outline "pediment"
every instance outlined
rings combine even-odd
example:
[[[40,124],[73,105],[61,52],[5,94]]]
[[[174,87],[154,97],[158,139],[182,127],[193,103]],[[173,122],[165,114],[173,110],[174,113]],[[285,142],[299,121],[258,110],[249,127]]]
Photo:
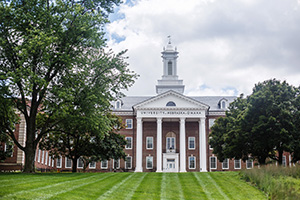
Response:
[[[210,107],[209,106],[203,103],[191,98],[184,95],[176,92],[172,90],[170,90],[166,92],[153,97],[137,104],[132,107],[136,110],[139,109],[181,109],[179,108],[186,109],[197,109],[206,110]]]

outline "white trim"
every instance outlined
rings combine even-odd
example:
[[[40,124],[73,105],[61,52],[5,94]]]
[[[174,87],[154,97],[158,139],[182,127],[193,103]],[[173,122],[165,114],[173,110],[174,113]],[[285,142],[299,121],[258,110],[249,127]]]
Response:
[[[44,164],[44,153],[45,153],[43,149],[42,152],[42,158],[41,163]]]
[[[133,139],[132,137],[125,137],[126,143],[128,138],[129,140],[130,138],[130,147],[127,147],[128,144],[125,145],[125,149],[132,149]]]
[[[120,159],[117,160],[118,163],[118,167],[116,167],[116,169],[120,169]],[[115,169],[115,165],[114,167],[115,164],[115,160],[116,161],[114,158],[113,161],[113,166],[112,164],[113,169]]]
[[[188,162],[189,160],[188,166],[189,164],[189,169],[196,169],[196,157],[194,156],[189,156],[188,159],[189,157]],[[190,166],[190,162],[191,160],[189,159],[194,158],[194,168],[191,168]]]
[[[282,158],[282,166],[285,167],[287,166],[286,160],[286,156],[283,155]]]
[[[171,149],[175,151],[176,150],[176,137],[166,137],[166,150],[170,149],[168,148],[168,138],[174,138],[174,149]],[[171,140],[171,139],[170,139]],[[171,141],[170,142],[171,142]]]
[[[222,165],[222,169],[229,169],[229,159],[227,158],[223,160]],[[224,161],[227,160],[227,167],[224,167]]]
[[[151,136],[147,137],[146,138],[146,149],[153,149],[154,141],[153,137]],[[148,141],[148,137],[150,139],[151,138],[152,139],[151,146],[153,146],[148,148],[148,143],[149,145]]]
[[[191,150],[195,150],[196,148],[196,138],[195,137],[188,137],[188,149]],[[193,138],[194,143],[194,147],[192,149],[190,146],[190,142],[192,138]]]
[[[95,169],[96,168],[96,164],[98,164],[94,161],[91,161],[89,164],[89,169]],[[93,167],[91,167],[91,163],[95,163],[95,166]]]
[[[65,168],[72,168],[72,160],[67,157],[65,157]],[[67,166],[68,162],[68,159],[71,160],[71,166],[69,167]]]
[[[125,119],[125,123],[126,129],[133,129],[133,120],[131,119]],[[131,126],[128,126],[129,125]]]
[[[104,160],[102,161],[101,162],[101,169],[108,169],[108,160]],[[104,164],[102,163],[105,163],[106,161],[106,167],[102,165]]]
[[[241,159],[237,160],[238,159],[234,159],[234,169],[241,169]],[[239,167],[236,167],[236,161],[239,161]]]
[[[38,153],[37,162],[40,162],[41,151],[42,150],[38,149]]]
[[[249,158],[250,159],[246,160],[246,168],[248,169],[252,169],[253,167],[253,160]],[[251,162],[251,167],[248,167],[248,163]]]
[[[147,156],[146,159],[146,169],[153,169],[153,161],[153,156]],[[151,167],[148,167],[148,159],[152,160],[151,161],[151,165],[152,165]]]
[[[210,161],[210,169],[217,169],[217,157],[213,156],[210,156],[209,163]],[[212,167],[212,164],[211,159],[214,158],[215,160],[215,167]]]
[[[45,165],[49,164],[48,163],[48,151],[46,151],[45,154],[46,154],[45,157]]]
[[[58,156],[60,157],[58,158],[57,157],[56,164],[57,169],[58,168],[62,168],[62,156]],[[59,158],[60,162],[60,165],[58,165],[58,160]]]
[[[82,169],[83,169],[84,165],[84,162],[82,158],[81,157],[77,159],[77,168]],[[82,160],[83,166],[81,167],[79,167],[79,163],[81,159]]]
[[[125,169],[132,169],[132,156],[127,156],[125,162]],[[130,158],[130,167],[127,168],[126,164],[127,160],[127,158]]]
[[[48,166],[51,166],[51,156],[49,156],[49,159]]]

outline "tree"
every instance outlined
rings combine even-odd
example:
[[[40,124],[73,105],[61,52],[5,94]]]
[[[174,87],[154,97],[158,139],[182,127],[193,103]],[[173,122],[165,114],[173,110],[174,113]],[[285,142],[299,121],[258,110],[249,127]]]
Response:
[[[292,145],[294,142],[295,133],[297,132],[294,122],[295,116],[295,101],[297,94],[297,89],[287,83],[273,79],[256,84],[253,90],[253,93],[245,99],[245,103],[243,107],[234,107],[240,100],[240,98],[234,101],[226,115],[226,122],[222,123],[224,120],[217,121],[216,125],[212,129],[212,135],[213,139],[211,143],[214,149],[214,153],[218,154],[222,157],[237,158],[242,158],[245,160],[249,154],[254,158],[257,159],[260,164],[265,164],[267,157],[278,161],[281,165],[282,161],[283,151],[292,152]],[[222,148],[218,148],[217,145],[222,145]],[[239,115],[235,115],[234,113],[239,113]],[[223,128],[218,128],[219,125]]]
[[[34,159],[37,146],[42,137],[51,131],[57,124],[58,114],[62,112],[62,108],[68,100],[68,91],[75,89],[67,85],[76,78],[83,82],[87,72],[81,73],[88,66],[96,66],[99,76],[104,77],[108,74],[111,79],[101,90],[103,96],[112,99],[112,92],[117,93],[122,89],[130,87],[133,83],[135,75],[127,69],[127,65],[123,60],[122,53],[115,56],[103,53],[105,43],[103,27],[108,22],[107,17],[112,11],[113,6],[119,4],[121,0],[109,0],[105,1],[99,0],[52,0],[12,0],[0,2],[0,72],[8,86],[11,93],[11,102],[18,111],[24,116],[26,123],[26,139],[25,146],[20,145],[11,132],[10,135],[15,143],[25,154],[24,172],[34,172]],[[43,122],[37,122],[37,116],[42,113],[47,113],[40,118]],[[108,107],[105,100],[103,106]],[[118,66],[110,66],[116,64]]]

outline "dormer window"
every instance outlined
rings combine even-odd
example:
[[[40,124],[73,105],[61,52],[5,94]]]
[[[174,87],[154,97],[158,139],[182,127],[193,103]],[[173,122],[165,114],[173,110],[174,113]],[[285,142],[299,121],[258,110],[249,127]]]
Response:
[[[176,105],[173,101],[169,101],[166,105],[167,106],[176,106]]]
[[[121,109],[122,105],[122,104],[121,100],[117,100],[115,103],[115,109]]]
[[[220,109],[224,109],[223,110],[227,109],[227,100],[225,99],[221,99],[219,103],[219,104]]]

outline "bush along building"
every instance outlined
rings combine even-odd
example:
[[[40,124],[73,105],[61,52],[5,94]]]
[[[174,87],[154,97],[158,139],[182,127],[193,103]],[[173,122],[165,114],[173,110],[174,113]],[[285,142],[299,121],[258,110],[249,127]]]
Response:
[[[235,96],[188,96],[184,95],[184,89],[183,80],[178,79],[177,70],[177,63],[178,53],[176,48],[169,42],[162,52],[163,66],[163,74],[156,87],[157,96],[126,96],[112,103],[112,112],[122,118],[126,128],[122,129],[119,133],[125,136],[127,143],[124,150],[126,154],[126,159],[112,160],[97,162],[93,162],[88,164],[85,171],[101,171],[105,172],[114,171],[157,172],[198,172],[236,170],[255,167],[251,159],[244,162],[240,160],[226,159],[222,162],[219,161],[208,144],[210,128],[214,123],[214,120],[224,115],[230,103],[234,101]],[[72,161],[67,158],[61,157],[53,159],[47,152],[38,149],[36,153],[35,164],[37,170],[46,171],[56,170],[63,171],[72,171]],[[24,163],[24,153],[15,146],[1,144],[3,149],[11,152],[10,157],[0,164],[0,171],[21,170]],[[25,121],[21,118],[21,122],[16,127],[15,132],[19,141],[25,142]],[[283,161],[283,165],[287,165],[291,166],[291,156],[288,154],[284,154]],[[80,171],[84,169],[84,165],[83,160],[79,159],[77,163],[77,170]]]

